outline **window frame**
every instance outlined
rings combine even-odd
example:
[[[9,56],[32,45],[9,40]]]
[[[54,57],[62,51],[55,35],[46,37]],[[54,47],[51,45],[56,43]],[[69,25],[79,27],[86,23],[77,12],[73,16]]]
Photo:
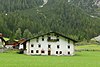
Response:
[[[44,36],[42,36],[42,41],[44,41]]]
[[[48,44],[48,48],[51,48],[51,46],[52,45]]]
[[[56,51],[56,54],[58,54],[58,51]]]
[[[68,51],[68,55],[70,55],[70,51]]]
[[[39,53],[39,50],[36,50],[36,53]]]
[[[62,51],[60,51],[59,54],[62,54]]]
[[[41,48],[41,44],[38,44],[38,48]]]
[[[61,48],[60,47],[60,45],[57,45],[57,49]]]
[[[31,44],[31,47],[34,47],[34,44]]]
[[[41,50],[41,53],[45,53],[45,51],[43,50]]]
[[[34,50],[31,50],[31,53],[34,53]]]
[[[66,46],[68,47],[68,49],[72,48],[69,46],[71,45]]]

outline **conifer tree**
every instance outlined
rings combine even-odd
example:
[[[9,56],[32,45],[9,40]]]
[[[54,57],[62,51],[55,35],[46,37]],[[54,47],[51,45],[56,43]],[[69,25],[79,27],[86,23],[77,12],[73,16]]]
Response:
[[[16,31],[15,35],[15,39],[21,39],[22,37],[22,33],[20,28],[19,27]]]
[[[27,29],[25,29],[23,34],[23,38],[28,38],[26,39],[31,38],[33,37],[33,36],[31,32]]]

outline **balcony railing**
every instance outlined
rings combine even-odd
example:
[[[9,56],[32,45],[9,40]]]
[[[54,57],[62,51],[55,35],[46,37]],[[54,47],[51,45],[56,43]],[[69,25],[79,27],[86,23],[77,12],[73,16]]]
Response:
[[[48,42],[55,42],[59,41],[59,39],[47,39]]]

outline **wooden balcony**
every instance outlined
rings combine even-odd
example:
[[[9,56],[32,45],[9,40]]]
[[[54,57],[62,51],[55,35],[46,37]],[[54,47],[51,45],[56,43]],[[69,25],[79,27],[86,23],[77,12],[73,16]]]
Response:
[[[55,42],[59,41],[59,39],[47,39],[48,42]]]

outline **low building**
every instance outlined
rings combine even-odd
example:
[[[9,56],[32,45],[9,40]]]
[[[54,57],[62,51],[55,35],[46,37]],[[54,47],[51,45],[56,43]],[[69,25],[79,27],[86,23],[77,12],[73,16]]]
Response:
[[[5,42],[5,47],[7,48],[20,49],[24,47],[21,45],[19,45],[26,41],[27,40],[23,38],[19,40],[9,40]]]
[[[5,42],[5,48],[13,48],[11,49],[15,48],[16,45],[17,47],[18,43],[18,42],[13,40],[9,40]]]
[[[3,48],[5,44],[5,41],[3,37],[2,33],[0,33],[0,48]]]
[[[50,32],[39,36],[37,36],[26,41],[22,44],[20,45],[23,45],[23,49],[22,47],[24,53],[28,55],[59,55],[57,56],[62,55],[74,55],[74,45],[76,41],[77,43],[77,41],[63,35],[55,32]]]

